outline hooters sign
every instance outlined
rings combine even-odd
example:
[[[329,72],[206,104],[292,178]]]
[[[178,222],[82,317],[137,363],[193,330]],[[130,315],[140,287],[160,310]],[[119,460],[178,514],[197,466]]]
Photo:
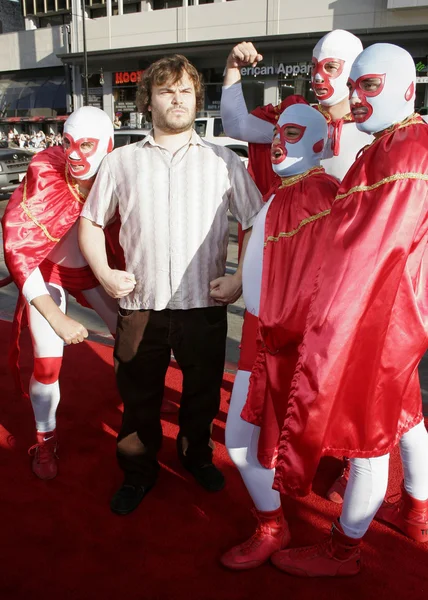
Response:
[[[119,85],[134,84],[138,83],[141,79],[142,75],[144,71],[143,70],[134,71],[128,72],[129,71],[119,72],[115,72],[115,85]]]

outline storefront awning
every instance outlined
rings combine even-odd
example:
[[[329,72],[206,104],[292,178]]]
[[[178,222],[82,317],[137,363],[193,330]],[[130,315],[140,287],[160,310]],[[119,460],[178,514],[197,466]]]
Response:
[[[53,117],[38,116],[30,117],[8,117],[0,118],[0,123],[33,123],[56,122],[63,122],[67,119],[69,115],[60,115]]]

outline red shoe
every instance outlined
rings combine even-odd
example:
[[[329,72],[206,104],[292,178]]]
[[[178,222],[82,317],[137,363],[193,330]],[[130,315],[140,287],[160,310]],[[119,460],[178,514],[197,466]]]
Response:
[[[331,501],[338,504],[342,504],[345,492],[349,477],[350,469],[350,462],[348,458],[343,458],[343,469],[341,474],[335,481],[326,494],[326,498]]]
[[[37,443],[30,448],[28,452],[30,456],[34,456],[32,463],[32,469],[35,475],[41,479],[46,480],[53,479],[57,474],[57,450],[58,446],[57,441],[56,430],[43,433],[37,431]]]
[[[276,510],[268,512],[264,512],[255,510],[255,515],[258,520],[258,524],[255,533],[245,542],[234,547],[220,557],[220,561],[222,565],[230,569],[237,570],[242,570],[255,568],[266,562],[273,553],[283,549],[290,543],[290,533],[281,507]]]
[[[344,534],[339,522],[337,521],[333,524],[330,537],[320,544],[308,547],[292,549],[275,553],[271,558],[272,563],[281,570],[293,575],[308,577],[328,576],[333,577],[351,576],[360,573],[360,539],[349,538]]]
[[[388,524],[392,525],[410,538],[418,542],[428,543],[428,500],[418,500],[410,496],[403,486],[400,500],[394,502],[384,501],[377,513],[375,518]]]

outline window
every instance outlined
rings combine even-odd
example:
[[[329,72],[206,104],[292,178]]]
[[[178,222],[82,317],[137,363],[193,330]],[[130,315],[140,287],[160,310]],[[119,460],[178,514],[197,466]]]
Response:
[[[123,10],[124,14],[127,14],[141,12],[141,3],[124,3]]]
[[[156,10],[168,8],[175,8],[182,7],[184,1],[180,0],[153,0],[153,9]]]
[[[221,118],[215,118],[214,121],[214,137],[218,137],[226,135],[224,133],[224,132]]]
[[[105,17],[107,16],[107,10],[105,5],[104,7],[93,9],[90,10],[90,14],[91,18],[96,19],[96,18]]]
[[[205,137],[206,133],[207,125],[207,120],[199,119],[201,120],[196,121],[194,125],[195,130],[197,134],[201,137]]]
[[[51,14],[51,15],[39,18],[39,28],[58,26],[65,24],[71,23],[71,14]]]

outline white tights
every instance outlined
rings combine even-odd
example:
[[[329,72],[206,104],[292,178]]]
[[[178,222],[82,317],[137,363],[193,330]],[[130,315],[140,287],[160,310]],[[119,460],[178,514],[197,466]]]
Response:
[[[54,430],[56,426],[56,412],[60,398],[59,381],[47,384],[42,383],[36,380],[33,373],[30,382],[30,397],[35,417],[37,431],[46,432]],[[57,335],[44,317],[31,304],[27,304],[27,313],[33,344],[34,358],[62,358],[64,344],[61,338]],[[82,292],[86,299],[105,322],[111,333],[115,333],[116,323],[116,302],[107,295],[100,285],[98,287]],[[46,283],[47,289],[56,303],[65,314],[67,309],[68,292],[57,284]]]
[[[260,428],[245,421],[240,417],[248,392],[250,373],[246,371],[238,371],[235,379],[226,426],[226,446],[232,460],[239,470],[248,491],[257,509],[264,512],[275,510],[281,506],[279,493],[272,489],[275,470],[262,468],[257,458],[257,450]],[[350,537],[357,538],[363,537],[384,499],[388,484],[389,462],[389,454],[380,457],[363,459],[359,458],[351,459],[350,477],[345,494],[342,513],[340,520],[345,534]],[[404,434],[400,441],[400,451],[404,474],[404,486],[409,495],[419,500],[428,500],[428,434],[423,421]]]
[[[240,415],[246,401],[249,384],[250,372],[239,370],[236,375],[232,393],[226,426],[226,446],[230,457],[239,470],[248,491],[257,509],[264,512],[276,510],[281,506],[280,495],[277,491],[272,489],[275,470],[262,467],[259,462],[257,456],[258,441],[260,432],[260,428],[243,420]]]

